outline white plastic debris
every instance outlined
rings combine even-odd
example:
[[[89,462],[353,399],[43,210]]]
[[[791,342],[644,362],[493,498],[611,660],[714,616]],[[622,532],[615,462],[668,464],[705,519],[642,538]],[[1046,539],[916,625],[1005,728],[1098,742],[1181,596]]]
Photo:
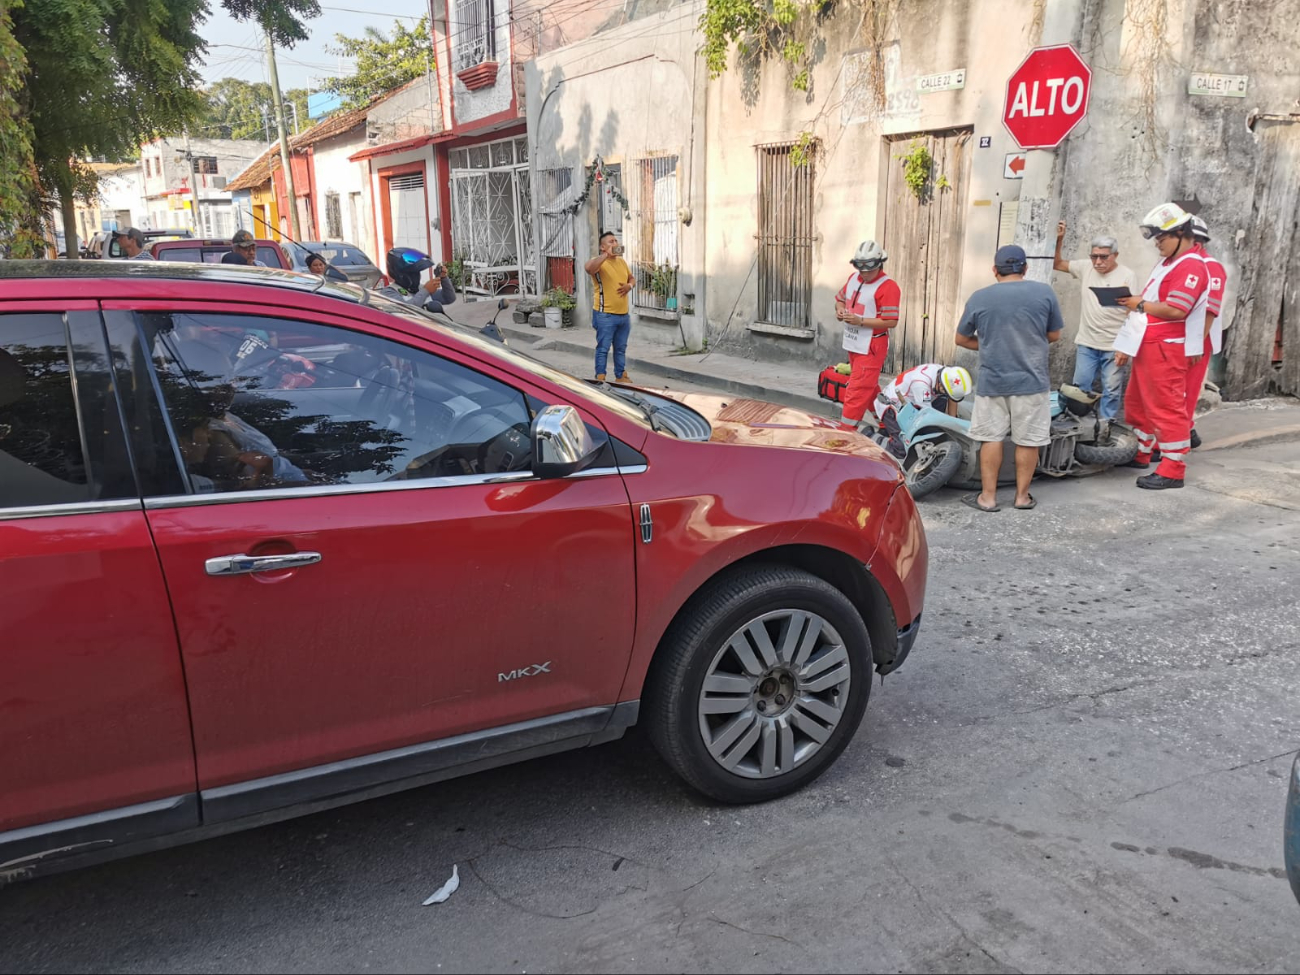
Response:
[[[460,884],[457,865],[453,865],[453,873],[447,882],[424,901],[422,906],[444,903],[458,888]]]

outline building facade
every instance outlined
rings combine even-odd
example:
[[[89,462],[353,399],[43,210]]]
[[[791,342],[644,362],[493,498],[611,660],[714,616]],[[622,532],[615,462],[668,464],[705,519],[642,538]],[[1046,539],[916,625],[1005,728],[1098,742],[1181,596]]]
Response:
[[[1158,258],[1136,223],[1155,203],[1176,199],[1208,220],[1230,279],[1227,317],[1248,327],[1229,329],[1226,375],[1231,395],[1272,387],[1300,391],[1300,355],[1288,364],[1280,350],[1300,348],[1300,326],[1271,270],[1300,251],[1293,206],[1283,215],[1263,201],[1295,200],[1296,96],[1300,86],[1300,20],[1278,18],[1276,6],[1205,0],[1041,0],[920,0],[907,4],[835,4],[808,26],[809,72],[799,86],[780,57],[732,58],[716,80],[700,74],[699,4],[672,4],[666,11],[600,27],[588,38],[541,54],[529,69],[528,108],[539,228],[572,202],[571,190],[540,187],[544,171],[568,167],[580,196],[586,167],[599,155],[615,170],[635,229],[623,237],[630,256],[659,265],[669,232],[659,222],[668,186],[656,168],[629,167],[629,160],[678,156],[677,289],[681,341],[758,358],[823,365],[841,358],[842,327],[834,318],[834,295],[852,272],[848,262],[859,241],[873,237],[884,245],[905,297],[889,369],[927,361],[970,361],[951,339],[969,294],[992,281],[992,255],[1001,243],[1020,242],[1031,256],[1031,275],[1056,285],[1067,319],[1067,340],[1053,349],[1053,375],[1068,379],[1080,300],[1078,283],[1050,269],[1057,219],[1067,220],[1066,255],[1081,256],[1095,235],[1116,236],[1123,260],[1144,277]],[[1070,43],[1092,69],[1088,115],[1057,150],[1022,152],[1003,123],[1008,81],[1033,48]],[[616,216],[588,199],[576,214],[575,259],[599,229],[619,229]]]
[[[235,214],[228,182],[244,170],[263,152],[264,146],[257,141],[168,138],[159,138],[142,146],[140,163],[143,173],[143,189],[147,213],[141,217],[141,229],[183,228],[203,237],[229,237],[235,229]]]

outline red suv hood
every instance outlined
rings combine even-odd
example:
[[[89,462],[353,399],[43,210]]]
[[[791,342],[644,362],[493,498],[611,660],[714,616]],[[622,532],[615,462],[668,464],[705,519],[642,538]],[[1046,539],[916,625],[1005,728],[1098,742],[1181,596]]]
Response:
[[[681,402],[707,418],[713,428],[710,442],[810,449],[892,462],[887,454],[869,438],[847,430],[837,421],[794,408],[742,397],[692,394],[656,389],[652,393]]]

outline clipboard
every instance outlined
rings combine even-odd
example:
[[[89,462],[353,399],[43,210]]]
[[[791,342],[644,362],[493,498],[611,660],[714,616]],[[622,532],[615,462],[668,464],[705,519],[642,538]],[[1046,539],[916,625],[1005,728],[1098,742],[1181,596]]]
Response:
[[[1101,306],[1105,307],[1110,306],[1118,307],[1118,298],[1131,297],[1131,290],[1126,286],[1118,287],[1092,287],[1088,289],[1095,294]]]

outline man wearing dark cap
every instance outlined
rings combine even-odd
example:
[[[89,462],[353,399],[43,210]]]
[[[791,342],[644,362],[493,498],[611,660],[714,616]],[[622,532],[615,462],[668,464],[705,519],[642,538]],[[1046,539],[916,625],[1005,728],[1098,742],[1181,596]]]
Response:
[[[1038,462],[1039,448],[1050,443],[1050,416],[1049,345],[1059,340],[1064,323],[1057,298],[1049,285],[1024,279],[1027,261],[1024,249],[1014,244],[998,249],[993,269],[997,283],[975,292],[968,301],[957,330],[956,345],[981,353],[970,433],[980,444],[981,493],[963,498],[965,504],[985,512],[1000,511],[996,497],[997,481],[1003,455],[1003,441],[1009,434],[1015,445],[1016,493],[1013,507],[1027,511],[1037,504],[1028,489]]]
[[[146,240],[142,232],[136,228],[131,228],[122,232],[113,231],[113,235],[117,240],[122,251],[128,260],[151,261],[155,259],[151,253],[145,249]]]
[[[235,232],[232,238],[231,251],[222,256],[221,264],[247,265],[251,266],[256,264],[256,244],[252,235],[249,231],[241,229]]]

